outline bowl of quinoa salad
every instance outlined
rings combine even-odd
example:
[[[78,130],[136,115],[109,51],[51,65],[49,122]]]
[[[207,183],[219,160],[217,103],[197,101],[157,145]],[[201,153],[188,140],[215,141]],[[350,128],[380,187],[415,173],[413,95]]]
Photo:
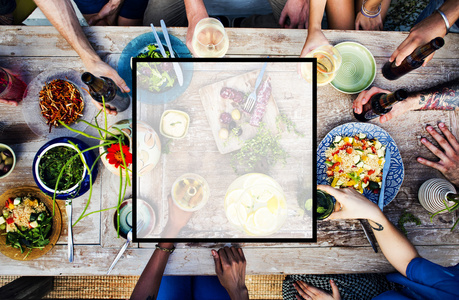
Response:
[[[62,225],[62,219],[61,212],[57,203],[53,203],[52,199],[48,196],[41,192],[39,188],[25,186],[11,189],[7,191],[0,196],[0,252],[8,257],[18,260],[31,260],[39,257],[45,254],[53,248],[59,238]]]

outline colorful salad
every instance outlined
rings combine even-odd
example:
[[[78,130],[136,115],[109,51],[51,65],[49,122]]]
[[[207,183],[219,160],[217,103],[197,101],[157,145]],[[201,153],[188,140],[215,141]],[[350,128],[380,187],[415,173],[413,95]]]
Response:
[[[48,211],[45,205],[37,199],[35,199],[29,196],[12,198],[7,200],[0,217],[0,230],[6,230],[6,244],[18,249],[23,253],[26,247],[30,251],[35,248],[41,249],[50,243],[48,238],[52,227],[52,216]]]
[[[360,133],[352,137],[347,137],[336,136],[331,146],[325,151],[327,171],[326,173],[331,182],[331,186],[336,188],[347,187],[353,187],[361,193],[366,187],[376,193],[380,190],[382,178],[382,171],[385,161],[385,147],[376,139],[368,139],[364,133]]]

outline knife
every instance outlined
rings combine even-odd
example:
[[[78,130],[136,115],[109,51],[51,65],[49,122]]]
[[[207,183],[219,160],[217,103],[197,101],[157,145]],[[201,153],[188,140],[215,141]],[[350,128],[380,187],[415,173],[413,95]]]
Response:
[[[376,245],[376,242],[373,235],[371,234],[370,230],[368,230],[366,225],[365,220],[361,219],[359,219],[360,223],[366,237],[373,249],[375,253],[379,253],[378,252]]]
[[[170,40],[166,25],[163,19],[160,20],[162,30],[168,47],[170,51],[171,58],[175,58],[175,57],[172,46]],[[180,66],[177,62],[173,62],[173,67],[176,74],[179,85],[180,86],[184,85],[183,84],[183,74],[182,70]]]
[[[166,53],[161,41],[153,24],[152,22],[151,24],[150,24],[155,38],[156,42],[158,45],[158,47],[162,56],[165,58],[167,57]]]
[[[385,186],[386,180],[390,165],[391,155],[389,148],[386,148],[385,159],[385,161],[383,169],[383,178],[382,180],[380,193],[378,201],[378,205],[381,210],[382,211],[383,211],[384,203],[384,196]]]
[[[67,199],[66,202],[66,210],[68,221],[68,254],[69,262],[73,262],[74,256],[73,249],[73,240],[72,221],[72,201],[71,199]]]

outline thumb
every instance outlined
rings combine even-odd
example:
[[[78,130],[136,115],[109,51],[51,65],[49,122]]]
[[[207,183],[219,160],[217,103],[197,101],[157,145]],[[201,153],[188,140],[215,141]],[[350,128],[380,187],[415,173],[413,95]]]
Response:
[[[335,280],[330,280],[330,284],[331,286],[333,299],[338,300],[342,299],[341,298],[339,292],[339,290],[335,282],[333,281]]]
[[[97,15],[96,15],[92,17],[88,20],[88,24],[91,26],[95,24],[102,19],[101,18],[98,13]]]
[[[213,249],[211,251],[214,261],[215,265],[215,271],[218,277],[221,273],[222,275],[222,267],[219,255],[217,251]]]
[[[129,87],[127,85],[123,79],[115,72],[112,78],[118,87],[120,87],[121,90],[126,93],[130,91]]]

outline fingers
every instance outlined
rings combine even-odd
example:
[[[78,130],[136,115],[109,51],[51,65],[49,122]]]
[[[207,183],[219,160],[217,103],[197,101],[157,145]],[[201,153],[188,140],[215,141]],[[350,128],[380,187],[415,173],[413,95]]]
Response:
[[[303,299],[313,299],[316,295],[312,288],[317,289],[309,285],[308,285],[302,281],[296,281],[293,285]]]
[[[110,109],[106,107],[105,110],[106,113],[112,115],[117,115],[117,111],[115,110]],[[102,104],[94,100],[92,100],[93,104],[95,105],[98,110],[104,109],[103,108]]]
[[[285,9],[283,9],[280,16],[279,20],[279,24],[281,28],[284,28],[284,26],[286,22],[287,13]]]
[[[246,262],[245,256],[243,252],[242,248],[238,248],[238,251],[239,255],[244,263]]]
[[[438,126],[442,132],[446,137],[451,146],[457,151],[455,152],[459,152],[459,142],[443,122],[439,122]]]
[[[418,156],[417,161],[422,164],[433,168],[438,170],[443,173],[447,171],[447,169],[441,165],[437,163],[430,161],[421,157],[419,157]]]
[[[421,66],[425,67],[430,60],[432,59],[435,54],[435,52],[433,53],[427,57],[424,61],[423,65]]]
[[[335,280],[330,280],[330,283],[332,291],[332,295],[334,299],[338,299],[342,298],[340,296],[338,287],[334,281]]]
[[[353,107],[354,111],[358,114],[362,112],[362,108],[370,99],[373,95],[380,93],[390,93],[390,91],[376,87],[372,87],[370,90],[362,91],[354,101],[353,103]]]
[[[380,122],[383,123],[388,121],[400,115],[409,110],[409,107],[406,106],[405,103],[396,103],[390,111],[386,114],[381,116],[380,118]]]
[[[124,92],[127,93],[131,91],[123,79],[119,76],[117,72],[115,70],[112,75],[111,77],[119,88]]]
[[[219,254],[218,253],[216,250],[212,249],[211,252],[214,260],[215,266],[215,271],[217,275],[217,276],[221,274],[223,272],[221,263]]]
[[[445,153],[449,156],[451,156],[455,154],[454,150],[446,139],[436,131],[433,127],[429,125],[426,129],[438,143],[443,149],[445,152],[442,151],[436,147],[432,145],[430,142],[425,144],[429,149],[430,150],[438,157],[443,160],[448,159],[448,158],[445,154]],[[431,144],[434,148],[429,148]],[[427,138],[423,140],[427,141]],[[422,140],[421,138],[421,142],[423,142]]]

